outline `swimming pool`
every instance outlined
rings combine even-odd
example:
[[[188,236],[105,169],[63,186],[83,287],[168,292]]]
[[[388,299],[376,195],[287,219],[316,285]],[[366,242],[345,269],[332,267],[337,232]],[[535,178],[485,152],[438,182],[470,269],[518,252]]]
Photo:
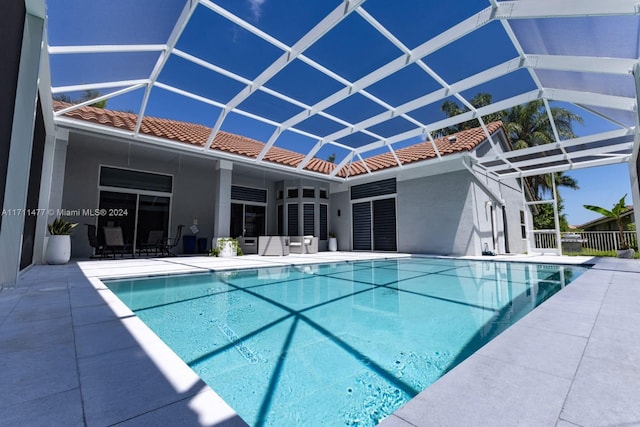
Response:
[[[363,426],[376,424],[546,299],[585,271],[585,267],[423,258],[400,259],[215,272],[200,274],[106,281],[106,285],[251,425],[304,426],[344,425]]]

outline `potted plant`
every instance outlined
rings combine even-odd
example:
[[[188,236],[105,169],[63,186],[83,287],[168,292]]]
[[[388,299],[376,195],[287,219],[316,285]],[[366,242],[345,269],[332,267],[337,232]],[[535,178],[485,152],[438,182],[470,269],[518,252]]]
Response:
[[[337,251],[337,242],[336,233],[332,232],[329,233],[329,238],[328,247],[329,251]]]
[[[237,239],[228,237],[224,238],[218,238],[216,243],[209,253],[210,256],[222,257],[239,256],[243,255],[242,249],[240,247]]]
[[[70,260],[71,252],[71,246],[70,235],[72,231],[78,224],[67,221],[57,217],[52,223],[48,224],[48,230],[50,235],[47,246],[46,255],[47,264],[65,264]]]
[[[635,250],[631,248],[630,249],[625,237],[621,219],[623,213],[627,211],[626,206],[625,199],[627,195],[625,194],[614,207],[610,210],[598,206],[588,205],[582,205],[587,209],[595,212],[607,217],[615,220],[618,228],[620,247],[617,253],[619,258],[633,258],[635,254]]]

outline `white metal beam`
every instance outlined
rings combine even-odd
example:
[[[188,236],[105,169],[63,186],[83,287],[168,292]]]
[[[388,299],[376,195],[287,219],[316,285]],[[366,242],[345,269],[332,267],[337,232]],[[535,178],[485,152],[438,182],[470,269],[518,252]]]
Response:
[[[154,86],[189,98],[210,105],[220,108],[224,108],[226,105],[219,102],[175,87],[164,83],[156,82]],[[274,121],[237,108],[232,111],[233,112],[273,126],[277,128],[280,128],[280,123]],[[290,128],[287,130],[314,139],[319,139],[320,136],[295,128]]]
[[[640,11],[636,0],[609,0],[605,1],[597,0],[564,0],[560,2],[553,0],[547,0],[521,1],[507,1],[497,2],[498,7],[495,13],[495,19],[518,19],[541,18],[568,17],[605,16],[624,15],[637,15]]]
[[[610,165],[622,163],[628,163],[630,155],[621,155],[613,157],[608,157],[601,159],[582,162],[576,162],[571,165],[568,164],[555,166],[545,166],[521,172],[505,173],[499,174],[501,179],[518,178],[558,172],[563,172],[569,170],[575,170],[594,167]]]
[[[481,27],[491,21],[491,6],[445,31],[417,47],[408,54],[404,54],[377,69],[353,83],[353,85],[340,90],[325,98],[312,106],[311,111],[304,111],[292,117],[283,123],[284,127],[294,126],[304,120],[356,93],[411,64],[417,60],[443,47]]]
[[[149,52],[153,52],[162,51],[168,47],[164,44],[143,44],[139,45],[90,45],[68,46],[48,46],[48,53],[52,55],[73,54],[111,53]]]
[[[89,105],[117,96],[139,89],[146,86],[146,82],[142,82],[135,85],[116,91],[76,104],[74,104],[66,108],[59,110],[54,113],[55,116],[59,116],[72,111],[83,107]]]
[[[541,98],[541,91],[534,90],[492,104],[488,106],[477,109],[477,112],[472,111],[460,114],[456,116],[435,122],[430,124],[425,128],[429,132],[448,127],[483,116],[512,107],[516,105],[520,105]],[[420,136],[424,130],[422,129],[415,129],[394,136],[385,140],[389,143],[393,144],[416,136]],[[386,145],[380,141],[377,141],[357,148],[356,152],[360,153],[372,150]]]
[[[632,130],[619,129],[617,130],[609,131],[571,139],[562,142],[561,144],[566,148],[568,148],[595,143],[602,141],[612,140],[616,139],[631,140],[634,131]],[[518,157],[541,153],[555,149],[559,149],[558,144],[543,144],[518,150],[514,150],[504,154],[504,157],[508,159],[513,159]],[[479,162],[485,162],[481,158]]]
[[[128,87],[141,84],[146,84],[150,83],[148,79],[140,79],[136,80],[132,80],[118,81],[83,84],[66,86],[52,87],[50,93],[55,94],[67,92],[71,92],[93,90],[116,88],[124,87]]]
[[[330,174],[330,177],[335,177],[339,172],[341,170],[348,164],[350,163],[355,155],[355,151],[351,151],[334,169]]]
[[[337,7],[331,12],[300,39],[290,48],[286,49],[284,53],[270,65],[248,85],[238,93],[228,102],[226,107],[220,115],[205,145],[205,150],[210,147],[228,111],[236,107],[258,89],[262,86],[286,66],[295,59],[318,40],[327,32],[337,25],[362,3],[366,0],[345,0],[342,4]],[[209,3],[209,0],[203,0]]]
[[[567,161],[568,165],[568,169],[571,169],[572,160],[583,157],[592,156],[611,156],[615,157],[624,156],[628,156],[628,154],[619,154],[618,151],[630,150],[633,145],[633,141],[627,141],[614,144],[604,147],[600,147],[576,151],[570,152],[566,157],[564,153],[518,161],[513,161],[513,165],[517,168],[523,168],[538,164],[546,164],[561,161]],[[491,171],[496,172],[510,166],[508,165],[499,165],[487,169]],[[551,149],[556,148],[552,146],[548,148]],[[548,146],[553,144],[544,144]]]
[[[134,134],[138,134],[144,117],[151,91],[156,81],[169,58],[182,33],[186,27],[198,4],[198,0],[187,0],[183,9],[174,26],[166,44],[166,49],[161,52],[157,61],[149,77],[149,82],[145,91],[139,112]]]
[[[542,97],[551,100],[602,107],[626,111],[636,111],[636,99],[627,97],[601,94],[561,89],[544,88]]]
[[[590,73],[596,73],[622,75],[629,75],[632,71],[634,66],[638,61],[635,59],[579,56],[559,55],[533,55],[527,54],[525,60],[524,66],[528,68],[539,69],[562,71],[570,71]]]

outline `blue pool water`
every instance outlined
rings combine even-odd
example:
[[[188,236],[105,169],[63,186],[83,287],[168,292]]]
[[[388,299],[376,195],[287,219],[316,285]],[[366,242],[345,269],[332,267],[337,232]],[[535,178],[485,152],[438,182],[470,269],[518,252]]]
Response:
[[[583,267],[420,258],[230,271],[199,274],[108,281],[106,285],[252,426],[370,426],[376,424],[542,302],[585,271]]]

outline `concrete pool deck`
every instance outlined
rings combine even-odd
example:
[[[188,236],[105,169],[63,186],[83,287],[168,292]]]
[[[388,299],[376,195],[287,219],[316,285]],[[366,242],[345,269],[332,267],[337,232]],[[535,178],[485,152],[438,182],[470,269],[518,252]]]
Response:
[[[205,384],[100,282],[100,278],[124,277],[230,269],[397,257],[404,254],[323,252],[318,254],[277,257],[246,256],[235,258],[192,257],[81,261],[62,266],[34,266],[22,273],[15,287],[0,291],[0,350],[3,398],[0,402],[0,420],[7,425],[105,426],[110,425],[202,425],[235,426],[246,425],[222,399]],[[541,256],[491,257],[498,260],[556,263],[592,262],[595,266],[382,422],[384,427],[448,425],[533,425],[537,426],[640,425],[640,366],[640,262],[633,260]]]

